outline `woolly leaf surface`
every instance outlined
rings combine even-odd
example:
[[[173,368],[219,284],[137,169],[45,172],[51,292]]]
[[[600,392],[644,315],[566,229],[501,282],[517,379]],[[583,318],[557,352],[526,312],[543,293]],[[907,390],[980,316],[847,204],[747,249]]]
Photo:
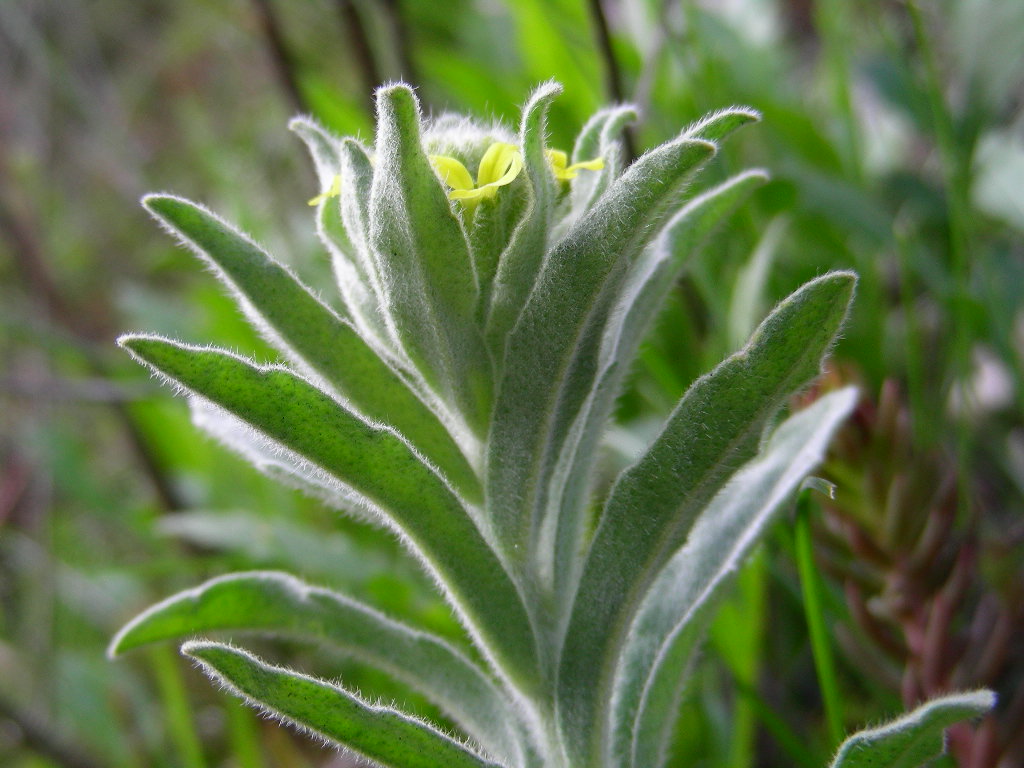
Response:
[[[419,105],[413,91],[403,84],[378,89],[376,158],[370,195],[370,241],[379,262],[384,295],[397,334],[407,354],[430,386],[459,410],[467,423],[476,433],[482,433],[491,402],[491,365],[476,319],[478,287],[465,233],[422,146]]]
[[[521,316],[511,332],[488,446],[487,489],[498,542],[520,559],[533,555],[531,539],[540,521],[535,516],[546,477],[555,463],[554,453],[577,408],[594,384],[589,367],[575,365],[579,356],[593,351],[588,347],[581,351],[581,341],[600,333],[599,325],[629,263],[649,241],[663,212],[676,202],[688,176],[716,150],[708,142],[679,139],[651,151],[633,165],[551,251]]]
[[[248,652],[224,644],[205,642],[189,642],[182,647],[182,653],[195,660],[207,675],[258,708],[367,758],[386,768],[497,768],[497,764],[490,762],[444,734],[421,721],[392,708],[371,704],[336,685],[283,668],[267,664]]]
[[[683,546],[666,565],[652,585],[630,630],[617,668],[612,710],[613,736],[612,754],[628,758],[628,766],[662,766],[677,712],[679,697],[695,658],[695,652],[724,588],[731,583],[739,568],[777,514],[797,492],[803,479],[822,461],[832,436],[856,404],[856,390],[847,389],[829,394],[785,421],[775,430],[761,453],[737,472],[701,513]]]
[[[885,725],[856,733],[844,741],[831,764],[831,768],[917,768],[944,753],[944,730],[959,722],[983,715],[995,706],[995,696],[991,691],[982,690],[949,695],[929,701],[911,712]]]
[[[178,640],[210,632],[252,632],[292,637],[324,644],[383,670],[405,682],[443,709],[491,754],[515,756],[517,748],[511,716],[503,697],[486,673],[440,638],[404,625],[359,602],[329,590],[309,585],[290,575],[269,571],[237,573],[213,579],[195,588],[178,593],[145,611],[123,628],[113,640],[108,651],[111,656],[157,641]]]
[[[446,484],[399,436],[386,427],[367,423],[301,378],[281,367],[259,367],[223,351],[196,348],[156,337],[125,336],[119,342],[139,360],[178,385],[241,418],[259,432],[351,488],[381,514],[382,520],[398,533],[434,577],[485,654],[504,673],[533,680],[537,670],[536,651],[530,622],[518,591],[468,513]]]
[[[331,385],[365,417],[392,425],[449,476],[453,484],[473,502],[480,502],[481,486],[469,463],[436,415],[415,395],[348,322],[338,317],[291,274],[249,239],[200,206],[179,198],[168,196],[147,196],[145,207],[187,242],[202,260],[214,267],[230,288],[240,296],[258,328],[264,330],[281,352]]]
[[[745,347],[693,384],[669,417],[660,435],[636,464],[623,471],[612,488],[586,561],[573,607],[561,661],[558,698],[561,727],[573,758],[583,765],[597,765],[607,737],[606,721],[613,673],[631,619],[654,578],[688,534],[698,514],[740,466],[755,455],[764,429],[793,392],[807,384],[816,374],[845,317],[856,281],[851,273],[833,273],[811,281],[780,304],[762,324]]]

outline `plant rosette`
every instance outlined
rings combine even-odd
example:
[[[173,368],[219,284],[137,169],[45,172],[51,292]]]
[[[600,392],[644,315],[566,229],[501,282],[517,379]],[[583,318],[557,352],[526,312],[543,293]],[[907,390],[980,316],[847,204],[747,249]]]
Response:
[[[332,260],[341,303],[330,307],[245,235],[199,205],[168,195],[147,196],[143,206],[213,271],[285,362],[265,366],[218,348],[135,334],[120,338],[122,348],[190,398],[196,423],[269,474],[395,533],[437,585],[477,651],[472,657],[421,628],[405,625],[356,600],[277,572],[247,572],[220,577],[157,604],[130,622],[111,643],[111,656],[153,642],[228,632],[311,638],[384,670],[434,702],[460,730],[458,736],[392,707],[372,703],[340,684],[267,663],[245,649],[213,640],[190,640],[181,647],[210,677],[254,706],[382,765],[398,768],[654,768],[665,764],[678,704],[719,596],[775,517],[790,504],[856,400],[853,390],[840,390],[780,419],[790,397],[816,377],[846,317],[856,281],[852,272],[830,272],[808,283],[776,306],[741,349],[691,385],[645,450],[607,489],[596,487],[594,469],[618,394],[645,332],[676,281],[714,229],[767,176],[751,170],[696,193],[692,182],[732,131],[759,118],[754,110],[735,107],[711,114],[625,167],[619,146],[621,131],[636,115],[628,105],[602,109],[583,127],[570,154],[546,145],[545,114],[560,88],[550,82],[537,88],[524,107],[518,132],[455,115],[424,122],[414,91],[401,83],[378,90],[375,145],[330,135],[309,118],[292,121],[316,164],[322,192],[313,199],[317,230]],[[991,708],[992,694],[976,691],[934,701],[884,727],[851,736],[836,755],[833,766],[917,765],[941,753],[943,728]]]

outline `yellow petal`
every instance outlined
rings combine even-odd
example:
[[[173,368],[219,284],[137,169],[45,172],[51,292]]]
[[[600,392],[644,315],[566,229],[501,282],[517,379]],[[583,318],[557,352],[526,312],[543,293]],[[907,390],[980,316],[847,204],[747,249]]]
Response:
[[[432,155],[429,158],[432,165],[441,177],[443,182],[453,190],[464,191],[471,191],[474,187],[472,177],[464,165],[458,160],[450,156]],[[450,194],[450,199],[456,199]]]
[[[545,152],[552,170],[555,176],[560,179],[565,178],[563,175],[568,163],[568,155],[563,151],[555,149],[547,149]]]
[[[523,158],[521,152],[514,150],[509,159],[509,164],[503,175],[499,178],[486,184],[481,184],[480,189],[483,193],[484,197],[489,199],[495,196],[499,187],[509,184],[519,175],[523,167]]]
[[[481,198],[485,195],[485,190],[482,188],[474,188],[470,189],[453,189],[448,194],[449,199],[454,200],[475,200]]]
[[[477,175],[477,184],[481,187],[494,183],[502,179],[512,165],[515,156],[520,154],[516,146],[505,142],[494,142],[486,151],[480,162]]]
[[[583,169],[588,170],[602,170],[605,166],[603,158],[598,157],[591,160],[575,163],[569,166],[566,170],[570,171]]]
[[[328,199],[340,195],[340,189],[341,179],[340,175],[335,175],[330,186],[327,190],[316,196],[308,201],[308,205],[315,206]]]
[[[568,165],[568,155],[561,150],[549,149],[545,151],[554,176],[560,180],[570,180],[576,178],[580,170],[600,170],[604,168],[604,160],[600,157],[590,160]]]

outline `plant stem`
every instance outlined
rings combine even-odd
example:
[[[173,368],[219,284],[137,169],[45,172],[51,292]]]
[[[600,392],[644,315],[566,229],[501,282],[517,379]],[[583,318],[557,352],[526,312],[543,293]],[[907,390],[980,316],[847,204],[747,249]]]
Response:
[[[837,681],[835,663],[826,627],[822,603],[821,584],[814,559],[810,523],[811,507],[810,494],[815,491],[805,490],[799,496],[796,508],[795,541],[797,561],[812,652],[826,714],[832,749],[838,747],[844,736],[844,721]]]

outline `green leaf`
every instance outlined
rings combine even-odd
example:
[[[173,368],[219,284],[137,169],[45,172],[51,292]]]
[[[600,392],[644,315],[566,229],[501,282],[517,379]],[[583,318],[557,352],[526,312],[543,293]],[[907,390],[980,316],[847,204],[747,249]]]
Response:
[[[314,164],[322,193],[331,187],[336,175],[340,174],[340,159],[338,151],[339,139],[332,135],[314,120],[308,117],[295,117],[288,124],[289,129],[299,136],[306,145]]]
[[[766,308],[766,285],[778,248],[787,229],[787,220],[782,217],[775,217],[767,226],[752,253],[737,275],[729,305],[727,320],[729,341],[734,344],[740,344],[755,328],[757,320]]]
[[[379,347],[394,353],[394,348],[386,331],[381,313],[381,293],[375,270],[367,267],[365,234],[354,231],[355,235],[351,238],[342,220],[338,196],[326,196],[317,204],[316,219],[318,235],[330,254],[335,277],[347,311],[363,333]],[[289,128],[305,142],[316,169],[321,192],[325,193],[340,179],[351,178],[351,171],[343,169],[343,141],[332,135],[310,118],[296,117],[289,124]]]
[[[623,766],[662,766],[676,718],[679,698],[720,595],[733,580],[741,564],[766,531],[776,515],[798,491],[804,478],[822,461],[831,438],[856,404],[856,391],[850,388],[827,395],[779,425],[756,458],[746,464],[710,502],[694,525],[684,545],[657,576],[631,626],[616,672],[611,718],[613,733],[612,754],[623,760]]]
[[[993,708],[996,702],[995,694],[986,690],[953,694],[929,701],[907,714],[883,726],[858,732],[843,742],[830,768],[917,768],[944,753],[944,730],[953,724],[983,715]]]
[[[625,127],[637,119],[637,109],[630,105],[621,105],[603,109],[594,114],[579,133],[572,152],[572,163],[585,162],[601,156],[605,162],[605,168],[600,171],[581,173],[571,181],[572,209],[581,213],[587,211],[622,172],[622,150],[620,138]]]
[[[391,708],[371,704],[338,686],[283,668],[267,664],[248,652],[223,644],[207,642],[189,642],[182,646],[182,653],[195,660],[208,676],[261,710],[346,748],[387,768],[497,768],[497,764],[488,761],[439,731],[407,714]]]
[[[684,131],[684,135],[691,138],[697,138],[716,142],[720,141],[736,130],[746,125],[761,120],[761,113],[749,107],[731,107],[711,113],[689,127]]]
[[[500,691],[483,670],[439,638],[393,621],[370,607],[326,589],[311,586],[287,574],[263,571],[233,574],[211,580],[195,588],[176,594],[138,615],[117,634],[107,650],[110,657],[152,642],[180,639],[213,631],[244,631],[290,636],[325,644],[395,676],[437,704],[490,754],[511,759],[519,752],[513,725],[514,720]]]
[[[145,207],[185,242],[203,261],[211,266],[236,296],[254,325],[284,354],[302,369],[322,379],[349,402],[365,418],[386,423],[398,430],[448,477],[454,486],[473,503],[481,501],[481,485],[474,471],[440,420],[407,386],[396,372],[371,348],[353,326],[321,302],[287,270],[245,236],[197,204],[172,196],[155,195],[144,198]]]
[[[274,480],[320,500],[328,506],[366,521],[373,519],[347,486],[290,452],[282,451],[280,445],[260,434],[243,420],[203,398],[190,396],[189,403],[193,424],[229,449],[237,453],[256,469]]]
[[[757,330],[748,345],[691,386],[671,415],[661,433],[637,463],[623,472],[613,486],[588,555],[573,607],[560,667],[558,700],[562,731],[569,741],[570,756],[582,765],[595,765],[605,749],[606,723],[614,666],[631,619],[654,578],[688,534],[695,518],[740,465],[755,455],[762,432],[788,398],[819,372],[821,362],[844,320],[856,280],[851,273],[836,272],[811,281],[779,305]]]
[[[428,384],[459,411],[471,429],[480,436],[484,430],[491,404],[491,365],[476,320],[478,287],[465,233],[422,146],[418,101],[409,86],[395,85],[377,90],[378,121],[375,164],[370,199],[370,240],[376,254],[388,307],[403,347]]]
[[[550,170],[545,153],[546,116],[551,103],[561,92],[561,85],[549,81],[536,89],[523,109],[520,131],[520,143],[524,160],[524,173],[529,182],[530,193],[528,207],[499,261],[492,289],[492,303],[488,314],[486,332],[489,344],[501,371],[506,339],[537,279],[541,264],[548,247],[549,230],[556,196],[556,181]]]
[[[593,384],[591,367],[595,350],[590,341],[599,338],[612,298],[629,266],[656,233],[661,217],[676,203],[691,173],[716,152],[712,143],[679,138],[646,154],[621,176],[595,206],[569,232],[549,254],[523,312],[509,336],[504,371],[495,408],[488,449],[487,496],[494,502],[491,511],[498,542],[519,561],[533,556],[532,540],[540,527],[539,511],[543,508],[546,479],[566,431]]]
[[[369,243],[369,223],[368,202],[373,170],[366,148],[352,139],[344,139],[338,146],[340,169],[340,182],[338,197],[323,199],[318,208],[316,218],[318,235],[331,255],[334,275],[342,296],[360,331],[379,348],[384,349],[391,358],[402,359],[387,310],[379,267]]]
[[[559,457],[559,468],[551,479],[552,497],[549,508],[556,511],[550,524],[557,526],[554,544],[541,543],[542,551],[547,547],[554,547],[555,590],[569,600],[579,575],[580,561],[576,554],[580,550],[586,530],[585,500],[600,441],[629,367],[644,336],[682,272],[699,252],[713,230],[751,191],[766,180],[761,171],[748,171],[730,179],[691,200],[671,219],[658,239],[643,256],[643,264],[633,271],[620,305],[622,311],[614,314],[603,343],[598,381]]]
[[[199,395],[243,420],[285,450],[347,486],[398,534],[434,578],[489,661],[515,683],[529,687],[537,680],[537,652],[528,615],[518,591],[467,510],[445,484],[390,428],[366,422],[292,372],[279,366],[258,367],[227,352],[193,347],[150,336],[123,336],[118,342],[140,361],[193,394]]]

